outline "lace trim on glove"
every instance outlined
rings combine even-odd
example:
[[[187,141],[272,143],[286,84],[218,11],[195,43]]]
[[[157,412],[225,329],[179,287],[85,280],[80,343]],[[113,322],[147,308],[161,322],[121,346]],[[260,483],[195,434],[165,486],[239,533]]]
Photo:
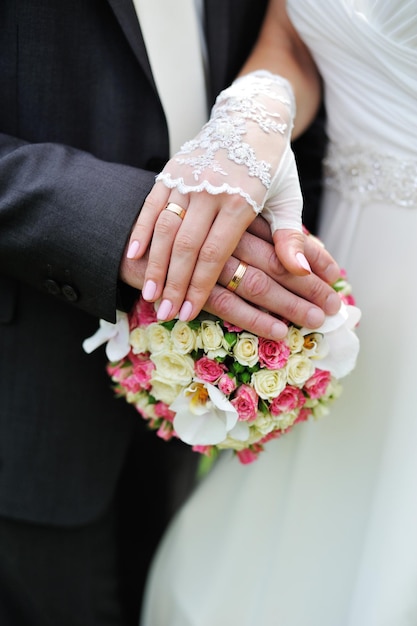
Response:
[[[272,164],[264,159],[258,157],[254,147],[243,138],[257,132],[257,127],[267,135],[289,136],[295,111],[295,104],[291,86],[286,79],[263,70],[239,78],[219,95],[213,108],[210,119],[196,138],[184,144],[174,158],[176,162],[192,168],[190,174],[195,184],[190,181],[185,182],[184,178],[172,176],[168,171],[161,172],[156,179],[170,188],[176,187],[182,193],[196,192],[204,190],[211,194],[227,193],[241,195],[257,213],[261,212],[263,204],[253,198],[254,193],[248,193],[239,185],[232,185],[226,182],[216,184],[208,180],[209,174],[201,181],[202,174],[210,171],[221,176],[230,176],[230,172],[225,170],[224,153],[229,161],[246,170],[238,176],[259,180],[265,192],[269,189],[277,163]],[[263,148],[266,155],[274,154],[279,162],[280,152],[272,142]],[[264,193],[258,200],[264,200]]]
[[[249,195],[239,188],[232,187],[226,183],[221,186],[212,186],[207,180],[203,180],[199,185],[191,186],[187,185],[183,179],[181,178],[172,179],[169,173],[162,173],[157,176],[156,180],[161,180],[170,189],[176,188],[181,194],[186,194],[192,192],[199,192],[206,191],[211,195],[218,195],[224,193],[231,195],[237,194],[246,200],[253,208],[256,213],[258,213],[263,209],[255,203]]]

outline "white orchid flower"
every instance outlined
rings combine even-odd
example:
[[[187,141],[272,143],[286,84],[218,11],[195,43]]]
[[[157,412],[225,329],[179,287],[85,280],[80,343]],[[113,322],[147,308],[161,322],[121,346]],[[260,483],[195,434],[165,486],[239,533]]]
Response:
[[[359,308],[355,306],[342,303],[340,310],[334,316],[327,316],[322,326],[317,329],[302,328],[300,332],[304,335],[311,333],[321,333],[324,335],[328,348],[327,354],[316,363],[321,369],[330,371],[333,376],[338,379],[342,378],[351,372],[355,366],[359,351],[359,340],[354,330],[359,321],[361,316],[361,312]]]
[[[238,413],[222,392],[215,386],[199,379],[194,379],[192,383],[178,396],[170,406],[171,410],[176,413],[173,423],[176,432],[181,440],[190,445],[216,445],[225,440],[228,435],[232,435],[233,430],[238,421]]]
[[[117,361],[125,357],[130,352],[129,336],[130,332],[129,327],[128,317],[126,313],[120,311],[116,311],[116,323],[107,322],[106,320],[100,319],[99,323],[99,327],[95,334],[84,340],[82,346],[85,352],[89,354],[105,343],[107,344],[105,350],[107,358],[112,362]]]

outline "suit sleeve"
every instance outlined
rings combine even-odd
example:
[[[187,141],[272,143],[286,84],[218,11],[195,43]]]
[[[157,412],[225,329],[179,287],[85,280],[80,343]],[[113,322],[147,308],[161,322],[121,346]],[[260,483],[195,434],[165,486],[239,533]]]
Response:
[[[87,312],[114,322],[119,287],[118,276],[120,261],[134,221],[154,181],[154,173],[128,166],[100,160],[88,153],[63,145],[51,143],[30,144],[0,133],[0,273],[44,291],[54,293],[54,286],[67,291],[67,300]]]

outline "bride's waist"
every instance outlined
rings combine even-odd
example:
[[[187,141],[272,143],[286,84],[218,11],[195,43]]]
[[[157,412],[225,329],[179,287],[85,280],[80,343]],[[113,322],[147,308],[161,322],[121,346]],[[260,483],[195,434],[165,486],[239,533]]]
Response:
[[[324,161],[324,171],[325,185],[338,190],[342,195],[368,202],[374,200],[384,201],[402,206],[417,206],[417,158],[403,158],[361,145],[341,146],[331,143],[328,148],[327,155]]]

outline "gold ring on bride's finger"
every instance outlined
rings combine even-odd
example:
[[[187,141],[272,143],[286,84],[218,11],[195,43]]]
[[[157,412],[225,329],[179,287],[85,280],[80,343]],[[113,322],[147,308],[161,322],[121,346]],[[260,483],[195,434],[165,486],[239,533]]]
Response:
[[[238,266],[232,278],[229,282],[226,288],[230,291],[235,292],[240,283],[248,267],[248,265],[242,261],[240,261]]]
[[[179,216],[181,220],[183,220],[186,213],[186,210],[180,206],[174,203],[168,203],[165,209],[174,213]]]

